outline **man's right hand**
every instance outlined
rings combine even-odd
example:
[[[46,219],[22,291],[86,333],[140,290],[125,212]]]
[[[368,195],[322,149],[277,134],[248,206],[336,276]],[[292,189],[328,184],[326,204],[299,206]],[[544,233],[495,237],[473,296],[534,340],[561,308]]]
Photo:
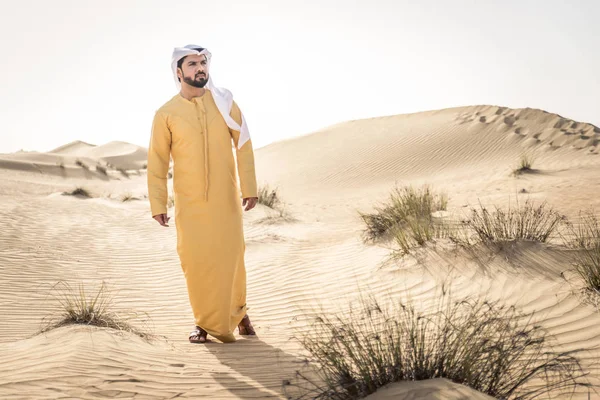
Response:
[[[161,225],[166,227],[170,226],[168,224],[170,217],[167,217],[167,214],[159,214],[152,217]]]

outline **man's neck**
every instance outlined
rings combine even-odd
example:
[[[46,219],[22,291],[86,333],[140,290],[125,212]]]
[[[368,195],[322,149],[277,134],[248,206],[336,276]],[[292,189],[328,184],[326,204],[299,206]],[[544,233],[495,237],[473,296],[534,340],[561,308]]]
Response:
[[[196,88],[192,86],[188,85],[182,85],[180,93],[180,95],[188,100],[190,100],[195,97],[200,97],[204,95],[206,90],[205,88]]]

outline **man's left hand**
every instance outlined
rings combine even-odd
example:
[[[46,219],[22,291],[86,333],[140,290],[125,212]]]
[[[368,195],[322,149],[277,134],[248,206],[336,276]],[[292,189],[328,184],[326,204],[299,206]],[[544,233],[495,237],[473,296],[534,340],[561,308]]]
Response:
[[[242,206],[246,208],[243,209],[246,211],[248,211],[252,209],[256,206],[258,199],[257,197],[247,197],[249,198],[244,198],[243,201]]]

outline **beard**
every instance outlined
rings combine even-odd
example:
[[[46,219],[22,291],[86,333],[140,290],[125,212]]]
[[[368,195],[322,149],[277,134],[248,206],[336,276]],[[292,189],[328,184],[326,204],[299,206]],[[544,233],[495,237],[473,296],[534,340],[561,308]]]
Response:
[[[183,77],[183,81],[189,85],[198,88],[202,88],[206,85],[208,81],[208,77],[205,75],[201,73],[197,74],[193,77],[186,76]]]

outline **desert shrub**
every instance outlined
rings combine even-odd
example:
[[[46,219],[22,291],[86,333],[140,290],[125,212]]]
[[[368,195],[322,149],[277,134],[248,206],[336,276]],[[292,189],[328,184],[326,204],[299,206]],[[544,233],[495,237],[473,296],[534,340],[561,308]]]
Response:
[[[411,217],[407,218],[406,223],[402,226],[397,227],[392,230],[393,237],[395,242],[398,246],[397,254],[402,255],[409,254],[413,248],[425,245],[426,243],[436,239],[453,239],[458,237],[458,228],[442,221],[436,221],[430,216],[428,217],[424,216],[422,217]]]
[[[70,192],[63,192],[64,195],[69,195],[76,196],[85,197],[89,198],[92,197],[89,191],[86,189],[82,187],[76,187],[75,189]]]
[[[411,187],[395,187],[390,195],[389,201],[376,207],[374,212],[370,213],[359,213],[366,226],[364,236],[367,241],[372,241],[389,236],[399,229],[403,229],[409,224],[409,220],[421,221],[419,222],[430,220],[433,212],[447,209],[447,195],[434,193],[429,187],[424,187],[418,190]]]
[[[95,294],[88,295],[85,290],[83,284],[79,284],[77,288],[72,287],[66,282],[62,281],[53,286],[53,295],[61,307],[57,315],[45,319],[45,323],[41,331],[41,333],[66,325],[88,325],[114,329],[119,331],[132,333],[146,339],[150,338],[149,332],[133,327],[128,321],[132,317],[124,317],[113,311],[113,296],[107,288],[105,282],[102,283]]]
[[[575,225],[569,224],[570,235],[566,241],[567,246],[575,250],[574,255],[574,263],[575,270],[584,282],[585,288],[600,295],[600,221],[591,211],[585,214],[580,213],[580,223]]]
[[[531,155],[526,154],[522,154],[520,158],[519,162],[517,166],[513,171],[513,175],[517,176],[518,175],[529,172],[533,172],[533,164],[535,160]]]
[[[75,162],[76,165],[79,166],[84,169],[88,170],[89,168],[84,162],[79,159],[78,158]]]
[[[307,361],[305,368],[296,372],[296,384],[288,383],[300,391],[298,398],[347,400],[363,398],[392,382],[445,378],[500,399],[531,399],[550,394],[565,393],[577,386],[589,386],[583,379],[585,375],[577,357],[578,351],[553,351],[552,346],[553,338],[529,317],[519,312],[514,308],[482,300],[469,300],[451,302],[443,298],[436,313],[419,312],[413,304],[396,303],[390,307],[385,307],[373,299],[363,302],[358,311],[346,312],[333,316],[322,313],[313,320],[309,331],[298,339],[306,351]]]
[[[129,193],[125,193],[120,196],[120,200],[123,202],[132,201],[130,200],[135,200],[137,199],[133,194],[128,192]]]
[[[97,172],[98,172],[104,175],[107,175],[107,168],[99,164],[97,164],[95,168]]]
[[[169,208],[174,207],[175,203],[175,199],[173,194],[172,194],[168,196],[167,207]]]
[[[483,242],[490,243],[525,240],[527,241],[546,242],[557,229],[565,217],[551,208],[544,202],[536,206],[531,200],[527,200],[522,206],[518,202],[516,207],[509,206],[507,210],[495,206],[495,210],[491,212],[485,207],[471,209],[471,215],[467,222],[467,224]]]
[[[285,222],[297,222],[297,219],[290,214],[286,207],[282,206],[278,206],[268,212],[267,216],[264,217],[256,221],[257,224],[267,224],[267,225],[280,223]]]
[[[278,195],[278,189],[271,189],[268,185],[264,185],[259,188],[258,193],[258,203],[266,206],[273,209],[280,203],[280,199]]]

